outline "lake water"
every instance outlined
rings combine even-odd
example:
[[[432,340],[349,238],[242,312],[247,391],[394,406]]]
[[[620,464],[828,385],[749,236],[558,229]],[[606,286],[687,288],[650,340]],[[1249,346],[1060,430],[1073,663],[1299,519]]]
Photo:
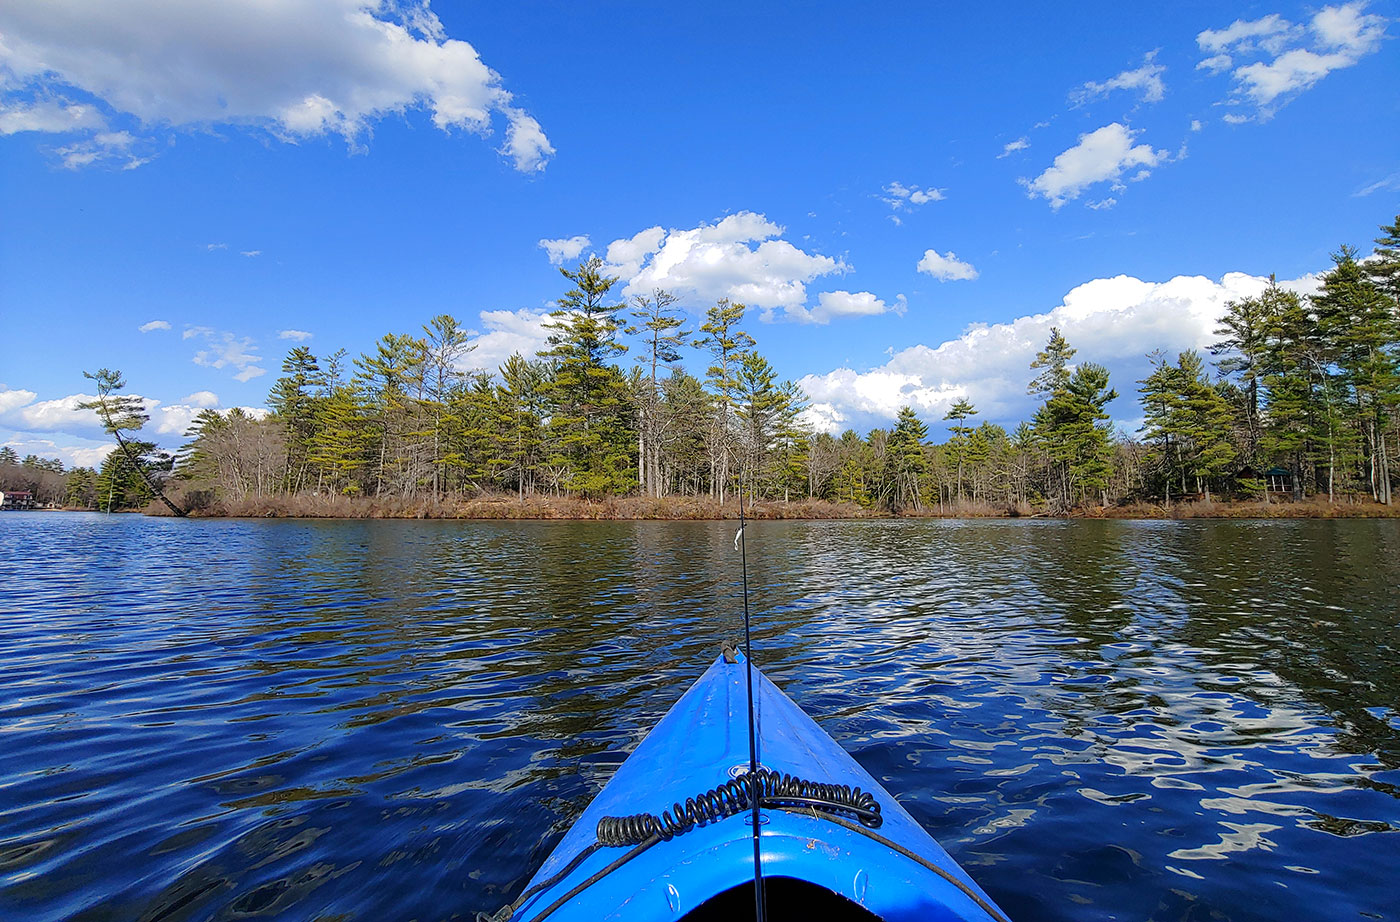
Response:
[[[2,920],[408,920],[467,919],[514,896],[587,801],[742,624],[733,524],[194,521],[18,512],[0,516],[0,912]],[[1400,521],[1181,522],[879,521],[752,524],[748,535],[757,663],[903,804],[1016,920],[1331,920],[1400,919]]]

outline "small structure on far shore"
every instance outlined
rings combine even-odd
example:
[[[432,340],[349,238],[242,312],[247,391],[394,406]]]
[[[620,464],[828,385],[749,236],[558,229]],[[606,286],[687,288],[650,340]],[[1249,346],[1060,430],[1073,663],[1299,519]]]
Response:
[[[1284,494],[1290,497],[1293,495],[1293,473],[1280,467],[1271,467],[1263,473],[1267,491],[1271,494]]]
[[[36,508],[34,497],[31,491],[5,491],[0,493],[0,510],[8,511],[17,510],[28,510]]]

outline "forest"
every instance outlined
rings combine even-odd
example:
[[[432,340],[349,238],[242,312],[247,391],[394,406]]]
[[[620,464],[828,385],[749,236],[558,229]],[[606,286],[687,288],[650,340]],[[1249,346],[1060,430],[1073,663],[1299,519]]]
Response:
[[[297,515],[315,509],[364,514],[454,515],[468,499],[511,499],[520,510],[546,499],[583,503],[645,497],[664,513],[668,499],[714,513],[728,505],[813,503],[893,514],[1067,514],[1147,503],[1292,502],[1310,499],[1390,506],[1400,426],[1400,226],[1398,215],[1368,256],[1341,246],[1315,294],[1303,297],[1272,283],[1258,296],[1228,303],[1208,352],[1151,353],[1151,373],[1136,383],[1112,382],[1106,368],[1079,353],[1056,329],[1026,371],[1028,392],[1040,401],[1032,417],[1011,429],[978,418],[977,406],[960,399],[942,417],[950,434],[940,445],[929,442],[929,422],[904,406],[891,427],[831,435],[804,424],[805,395],[792,381],[780,380],[746,323],[746,305],[721,299],[695,325],[673,293],[661,290],[623,301],[597,257],[561,271],[569,286],[551,317],[547,348],[535,355],[512,355],[495,373],[463,370],[470,334],[450,315],[435,316],[418,331],[387,334],[359,357],[291,349],[267,398],[268,414],[203,410],[174,454],[139,436],[146,410],[115,370],[91,373],[99,394],[89,405],[120,444],[96,471],[0,449],[0,489],[32,489],[41,501],[107,511],[147,507],[161,493],[176,513]],[[1122,387],[1137,392],[1145,424],[1139,432],[1114,432],[1105,408]]]

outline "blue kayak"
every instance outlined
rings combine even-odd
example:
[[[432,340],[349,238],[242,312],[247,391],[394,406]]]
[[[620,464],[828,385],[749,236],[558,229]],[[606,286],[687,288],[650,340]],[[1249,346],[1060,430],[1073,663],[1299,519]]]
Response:
[[[758,775],[750,774],[746,664],[741,652],[728,648],[658,723],[569,830],[514,903],[478,920],[669,920],[734,922],[755,916],[752,795],[759,796],[762,882],[768,918],[920,920],[1006,922],[1006,917],[983,891],[887,792],[785,694],[753,668]]]

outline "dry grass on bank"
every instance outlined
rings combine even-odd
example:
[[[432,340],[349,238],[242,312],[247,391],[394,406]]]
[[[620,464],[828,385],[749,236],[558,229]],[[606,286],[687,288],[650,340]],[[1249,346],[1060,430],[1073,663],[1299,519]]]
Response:
[[[202,517],[270,518],[361,518],[516,520],[713,520],[738,518],[737,501],[731,499],[722,505],[708,497],[611,497],[595,501],[576,498],[537,495],[523,499],[510,494],[484,494],[469,498],[364,498],[321,494],[208,500],[190,514]],[[746,507],[745,514],[753,519],[846,519],[872,517],[878,514],[852,504],[807,499],[790,502],[763,501]],[[152,516],[171,514],[157,501],[144,511]]]
[[[1325,497],[1308,497],[1301,501],[1207,501],[1203,500],[1171,503],[1135,503],[1112,507],[1090,513],[1097,517],[1121,519],[1183,519],[1206,518],[1255,519],[1327,518],[1400,518],[1400,506],[1379,504],[1367,497],[1332,502]]]
[[[512,494],[488,493],[469,498],[369,498],[319,494],[248,498],[240,500],[216,499],[206,494],[174,496],[175,502],[194,508],[191,514],[202,517],[279,518],[531,520],[714,520],[738,518],[738,506],[732,497],[722,505],[708,497],[611,497],[596,501],[540,495],[520,499]],[[753,519],[976,518],[1060,517],[1065,518],[1162,519],[1400,518],[1400,504],[1385,506],[1364,497],[1331,502],[1324,497],[1311,497],[1300,502],[1206,501],[1163,503],[1138,502],[1108,507],[1088,506],[1057,515],[1023,502],[1013,503],[964,500],[902,510],[897,516],[853,504],[804,499],[787,502],[768,500],[746,507],[745,514]],[[158,500],[142,511],[149,515],[171,515]]]

